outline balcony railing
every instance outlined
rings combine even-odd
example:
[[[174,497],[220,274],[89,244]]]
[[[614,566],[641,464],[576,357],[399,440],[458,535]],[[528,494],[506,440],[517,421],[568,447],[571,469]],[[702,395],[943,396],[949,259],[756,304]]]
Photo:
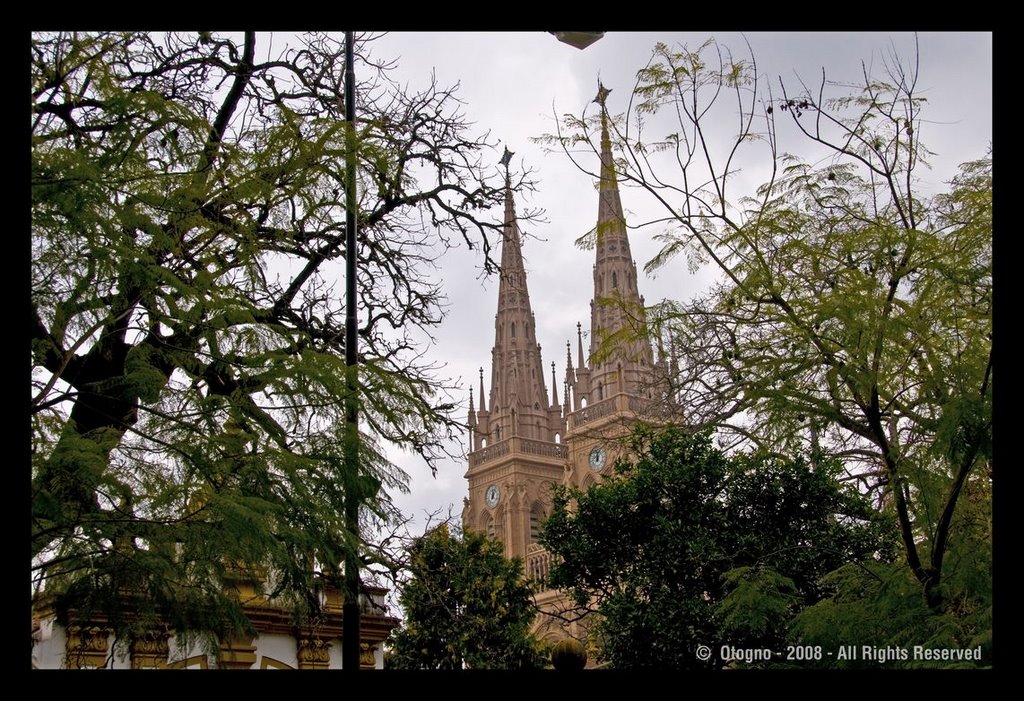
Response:
[[[513,438],[520,442],[519,449],[524,453],[558,458],[563,459],[567,458],[567,446],[555,443],[522,438]]]
[[[606,417],[619,413],[627,413],[637,416],[651,415],[655,405],[651,400],[631,394],[620,393],[568,414],[568,429],[572,430]]]
[[[516,451],[531,455],[556,458],[563,461],[568,457],[567,446],[560,444],[515,436],[469,453],[469,467],[475,467],[487,463],[511,452]]]
[[[628,407],[629,411],[638,416],[642,416],[654,413],[655,403],[648,399],[633,395],[629,395],[628,402]]]
[[[504,455],[510,451],[512,439],[507,439],[482,448],[469,454],[469,465],[472,467],[488,462]]]
[[[556,559],[543,547],[535,543],[528,545],[525,565],[527,578],[537,581],[541,586],[541,591],[547,590],[548,587],[546,583],[552,565],[556,563]]]

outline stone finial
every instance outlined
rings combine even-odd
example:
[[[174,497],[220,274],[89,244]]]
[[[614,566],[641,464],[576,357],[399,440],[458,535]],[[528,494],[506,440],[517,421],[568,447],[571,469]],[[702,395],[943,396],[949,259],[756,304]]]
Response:
[[[504,149],[504,153],[502,158],[500,159],[499,163],[505,167],[507,176],[508,172],[511,159],[514,153],[509,150],[506,145]]]

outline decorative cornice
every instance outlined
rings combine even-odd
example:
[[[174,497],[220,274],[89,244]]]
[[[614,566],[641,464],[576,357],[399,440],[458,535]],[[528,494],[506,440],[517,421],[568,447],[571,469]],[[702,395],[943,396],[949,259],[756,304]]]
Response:
[[[256,648],[254,636],[239,635],[234,637],[225,638],[220,641],[217,664],[218,668],[231,669],[250,669],[256,660]]]
[[[149,629],[135,636],[131,641],[130,648],[131,665],[133,669],[166,667],[168,661],[170,632],[165,626],[154,629]]]
[[[374,669],[376,664],[374,652],[374,647],[367,643],[360,643],[360,669]]]
[[[67,630],[68,642],[67,646],[70,650],[86,652],[105,652],[108,645],[108,637],[111,631],[105,627],[95,626],[69,626]]]
[[[71,669],[95,667],[100,668],[106,666],[108,647],[108,640],[111,630],[105,626],[97,625],[71,625],[66,628],[66,666]]]
[[[329,666],[330,654],[330,641],[314,637],[303,637],[298,640],[298,665],[300,669],[327,669]]]

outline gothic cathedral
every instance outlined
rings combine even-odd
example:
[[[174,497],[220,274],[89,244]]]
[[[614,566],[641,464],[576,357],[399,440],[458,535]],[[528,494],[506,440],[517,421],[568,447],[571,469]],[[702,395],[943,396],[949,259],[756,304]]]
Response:
[[[656,371],[649,342],[640,334],[630,333],[644,324],[644,298],[640,295],[612,159],[605,100],[609,91],[601,86],[596,100],[601,108],[601,162],[589,350],[584,355],[582,328],[577,323],[577,360],[574,368],[571,347],[567,342],[563,402],[559,404],[554,361],[550,367],[552,389],[548,395],[522,256],[522,243],[510,187],[506,179],[505,213],[494,343],[492,351],[490,393],[486,396],[482,368],[477,407],[471,395],[468,422],[470,438],[467,477],[469,490],[462,516],[464,526],[491,534],[503,543],[506,556],[523,559],[527,575],[542,580],[548,569],[548,554],[537,542],[541,523],[551,511],[551,487],[557,483],[586,489],[607,477],[621,448],[619,440],[649,405]],[[555,618],[542,617],[534,627],[539,636],[552,640],[578,633],[575,629],[559,630],[562,624]],[[554,610],[561,599],[558,591],[545,591],[536,598],[543,610]]]

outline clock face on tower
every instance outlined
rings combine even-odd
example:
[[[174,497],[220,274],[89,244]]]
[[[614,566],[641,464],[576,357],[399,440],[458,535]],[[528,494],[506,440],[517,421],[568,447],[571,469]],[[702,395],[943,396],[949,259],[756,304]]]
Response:
[[[500,497],[500,491],[498,485],[492,485],[485,491],[485,502],[488,507],[493,508],[498,504]]]
[[[596,447],[590,452],[589,459],[589,464],[592,470],[599,471],[605,466],[606,456],[604,449]]]

